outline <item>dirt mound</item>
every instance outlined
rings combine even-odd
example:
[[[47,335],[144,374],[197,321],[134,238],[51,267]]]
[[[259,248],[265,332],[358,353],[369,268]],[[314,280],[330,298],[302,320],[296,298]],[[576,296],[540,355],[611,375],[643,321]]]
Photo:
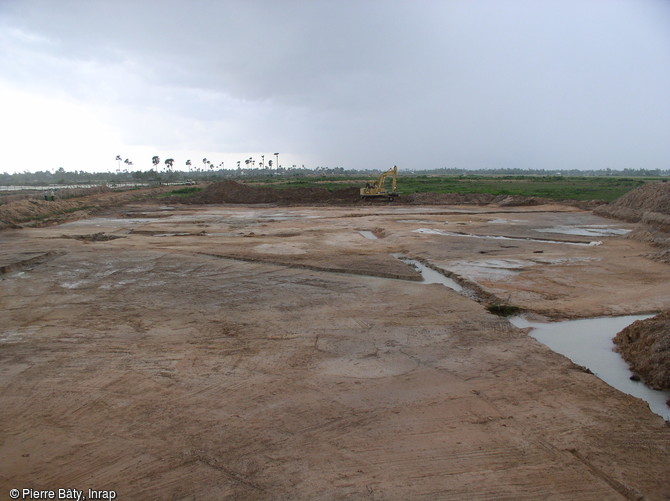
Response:
[[[190,203],[206,204],[221,203],[244,204],[274,203],[283,204],[292,204],[311,203],[315,204],[324,203],[355,203],[359,201],[359,190],[355,188],[346,188],[330,192],[323,188],[290,188],[280,189],[253,186],[230,180],[214,183],[188,199],[179,201]]]
[[[593,212],[598,215],[632,222],[642,222],[658,228],[662,231],[670,232],[670,183],[662,182],[655,182],[646,184],[625,194],[609,204],[598,208]]]
[[[670,183],[664,182],[656,182],[646,184],[627,193],[617,199],[609,205],[610,207],[625,208],[639,210],[646,212],[653,212],[670,215]]]
[[[617,350],[629,364],[632,371],[639,375],[648,386],[658,390],[670,390],[670,310],[648,319],[637,321],[617,334],[614,340]]]
[[[543,199],[534,197],[503,195],[496,195],[485,193],[433,193],[425,192],[423,193],[415,193],[401,196],[400,201],[404,203],[420,205],[426,204],[443,205],[483,205],[494,204],[502,207],[509,206],[526,206],[539,205],[547,202]]]
[[[414,193],[399,196],[399,202],[414,205],[495,205],[501,207],[510,207],[533,206],[547,204],[556,204],[572,206],[586,210],[590,210],[606,202],[599,200],[590,200],[586,201],[578,200],[559,200],[536,197],[513,195],[496,195],[485,193]]]

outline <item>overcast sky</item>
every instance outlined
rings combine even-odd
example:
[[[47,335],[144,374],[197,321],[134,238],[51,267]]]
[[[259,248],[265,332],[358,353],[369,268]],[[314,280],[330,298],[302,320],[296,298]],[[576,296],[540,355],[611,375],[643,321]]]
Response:
[[[396,163],[401,170],[448,167],[577,169],[670,168],[670,0],[657,0],[37,0],[0,0],[0,171],[73,170],[103,171],[116,169],[115,155],[133,160],[134,168],[149,170],[152,155],[174,158],[177,169],[188,159],[199,166],[203,157],[234,169],[237,161],[279,152],[281,165],[387,169]]]

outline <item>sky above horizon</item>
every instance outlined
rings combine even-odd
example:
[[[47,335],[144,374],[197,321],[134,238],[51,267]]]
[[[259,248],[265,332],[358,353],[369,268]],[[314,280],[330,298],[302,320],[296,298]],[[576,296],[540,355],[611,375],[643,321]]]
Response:
[[[249,157],[268,162],[278,151],[281,165],[387,169],[395,164],[401,169],[463,168],[582,169],[670,169],[670,2],[663,0],[220,0],[0,0],[0,155],[3,172],[57,170],[115,171],[117,154],[134,162],[132,169],[149,170],[152,156],[175,159],[175,167],[183,170],[187,159],[200,168],[204,157],[230,170]]]

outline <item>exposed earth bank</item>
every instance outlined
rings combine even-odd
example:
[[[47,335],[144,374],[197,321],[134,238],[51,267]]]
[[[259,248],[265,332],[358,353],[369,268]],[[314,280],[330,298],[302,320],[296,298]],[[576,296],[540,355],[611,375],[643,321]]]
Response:
[[[618,333],[614,339],[618,351],[629,364],[633,372],[639,375],[648,386],[658,390],[670,390],[670,310],[648,319],[637,321]]]
[[[656,226],[660,231],[670,232],[670,183],[664,182],[655,182],[646,184],[625,194],[609,204],[599,207],[594,211],[598,215],[614,218],[630,222],[642,222]]]
[[[633,190],[609,204],[598,207],[594,210],[594,214],[601,216],[629,222],[642,223],[644,226],[628,235],[628,238],[649,243],[660,250],[649,257],[661,262],[670,263],[670,183],[664,182],[656,182],[647,184]]]
[[[7,202],[12,197],[3,197],[2,201],[7,203],[0,203],[0,230],[25,226],[45,226],[88,217],[104,209],[119,206],[132,201],[140,201],[173,190],[175,186],[164,186],[160,187],[122,191],[114,191],[107,189],[93,189],[92,193],[65,199],[58,198],[54,201],[38,199],[26,199],[14,200]],[[84,193],[87,190],[76,190]]]

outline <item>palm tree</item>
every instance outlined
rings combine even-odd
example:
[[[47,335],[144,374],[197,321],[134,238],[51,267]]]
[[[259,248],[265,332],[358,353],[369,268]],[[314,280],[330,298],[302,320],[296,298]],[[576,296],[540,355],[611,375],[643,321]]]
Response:
[[[185,164],[188,168],[190,174],[191,171],[191,160],[187,160]]]
[[[203,163],[206,168],[207,166],[207,165],[209,162],[207,158],[203,158],[202,160],[202,164]]]
[[[160,160],[159,156],[154,156],[152,159],[152,161],[154,168],[157,167],[160,162]]]
[[[165,160],[166,170],[171,171],[172,168],[174,163],[174,159],[170,158],[169,158]]]
[[[121,156],[119,155],[117,155],[115,159],[117,162],[117,172],[121,171],[120,170],[120,163],[122,160]]]

